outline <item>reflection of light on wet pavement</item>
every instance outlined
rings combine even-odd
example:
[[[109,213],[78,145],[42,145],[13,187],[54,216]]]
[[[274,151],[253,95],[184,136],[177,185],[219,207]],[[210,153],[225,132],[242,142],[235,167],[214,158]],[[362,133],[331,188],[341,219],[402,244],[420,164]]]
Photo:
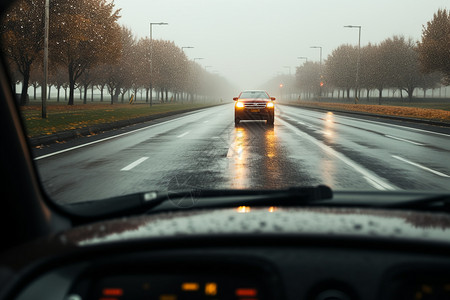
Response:
[[[245,150],[245,145],[246,133],[244,128],[235,128],[235,136],[232,142],[229,150],[227,156],[231,160],[230,163],[232,177],[231,188],[235,188],[240,189],[248,187],[248,179],[247,160],[247,154]]]
[[[336,161],[335,161],[325,158],[320,160],[320,166],[319,170],[321,171],[321,175],[320,176],[322,180],[322,183],[329,186],[333,188],[333,187],[337,186],[336,181]]]
[[[238,189],[254,188],[255,183],[258,187],[265,188],[273,188],[277,186],[282,178],[283,171],[280,167],[278,158],[280,157],[278,139],[275,133],[274,127],[268,127],[265,123],[251,122],[248,124],[244,124],[233,129],[227,156],[231,188]]]
[[[266,131],[264,136],[265,138],[265,142],[266,156],[270,158],[271,158],[275,157],[276,153],[275,144],[276,137],[275,136],[274,129],[272,128]]]
[[[327,140],[329,142],[334,142],[335,138],[336,138],[335,133],[335,124],[334,115],[332,112],[328,112],[325,117],[324,129],[322,132],[324,136]]]
[[[264,146],[266,154],[266,159],[263,160],[265,171],[269,180],[265,181],[268,183],[277,185],[282,178],[283,169],[281,171],[277,158],[279,155],[278,150],[279,148],[277,144],[277,137],[274,128],[269,128],[264,133]],[[266,183],[266,187],[269,188],[269,187]]]

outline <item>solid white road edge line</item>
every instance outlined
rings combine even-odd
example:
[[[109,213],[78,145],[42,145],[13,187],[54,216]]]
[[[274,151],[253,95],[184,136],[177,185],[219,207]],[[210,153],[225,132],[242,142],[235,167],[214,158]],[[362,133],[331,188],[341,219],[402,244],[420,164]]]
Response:
[[[334,156],[361,174],[371,185],[377,189],[382,190],[394,190],[399,189],[392,185],[377,175],[366,169],[350,159],[341,153],[324,144],[311,136],[303,132],[294,126],[285,121],[278,118],[278,120],[295,133],[299,136],[308,140],[319,147],[326,152]]]
[[[409,164],[417,167],[435,174],[439,176],[449,178],[450,176],[446,174],[440,172],[424,166],[420,164],[413,162],[401,157],[394,155],[392,155],[392,157],[399,160]]]

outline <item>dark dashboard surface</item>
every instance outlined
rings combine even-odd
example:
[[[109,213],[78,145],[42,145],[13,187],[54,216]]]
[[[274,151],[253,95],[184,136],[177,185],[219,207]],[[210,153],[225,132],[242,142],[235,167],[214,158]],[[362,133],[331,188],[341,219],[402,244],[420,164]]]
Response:
[[[450,258],[444,255],[416,254],[389,250],[384,251],[352,248],[351,242],[348,247],[341,247],[293,246],[271,246],[215,247],[204,249],[193,248],[176,250],[139,251],[123,254],[98,257],[61,265],[41,274],[24,288],[17,299],[42,299],[185,299],[356,299],[450,299]]]
[[[336,208],[314,208],[239,207],[235,208],[171,212],[99,222],[74,228],[20,248],[4,258],[3,266],[9,266],[15,277],[9,284],[8,294],[14,299],[99,299],[104,300],[145,299],[173,300],[178,299],[304,299],[308,300],[365,299],[450,299],[450,272],[449,217],[445,214],[396,210]]]

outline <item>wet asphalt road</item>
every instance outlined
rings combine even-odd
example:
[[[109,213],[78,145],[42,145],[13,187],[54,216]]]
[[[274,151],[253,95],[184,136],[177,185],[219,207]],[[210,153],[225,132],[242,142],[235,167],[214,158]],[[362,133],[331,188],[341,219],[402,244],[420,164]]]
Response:
[[[411,127],[408,123],[399,124],[389,120],[361,119],[355,115],[351,116],[308,110],[281,105],[277,105],[275,125],[271,127],[260,121],[244,121],[237,127],[233,126],[233,103],[198,111],[156,120],[151,122],[34,150],[35,161],[46,190],[51,197],[62,203],[99,199],[131,193],[155,190],[171,192],[189,188],[228,189],[274,189],[298,186],[325,184],[337,190],[450,190],[450,129],[430,126]]]

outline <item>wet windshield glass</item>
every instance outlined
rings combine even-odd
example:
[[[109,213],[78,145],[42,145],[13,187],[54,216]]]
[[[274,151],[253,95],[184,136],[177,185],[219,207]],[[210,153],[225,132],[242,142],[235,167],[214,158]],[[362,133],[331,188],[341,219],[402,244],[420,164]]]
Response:
[[[242,92],[239,98],[244,99],[258,98],[265,99],[269,98],[269,97],[265,92],[255,91],[245,91],[247,92]]]
[[[2,52],[10,73],[11,87],[22,115],[41,183],[50,198],[61,204],[103,199],[137,192],[156,191],[167,193],[192,189],[282,189],[294,186],[328,185],[335,190],[370,191],[399,191],[403,190],[450,191],[450,5],[448,0],[422,1],[401,0],[361,1],[307,1],[287,0],[275,1],[139,0],[17,0],[2,18],[1,27]],[[277,98],[267,103],[248,103],[233,101],[242,98]],[[242,11],[252,12],[244,18],[240,17]]]

